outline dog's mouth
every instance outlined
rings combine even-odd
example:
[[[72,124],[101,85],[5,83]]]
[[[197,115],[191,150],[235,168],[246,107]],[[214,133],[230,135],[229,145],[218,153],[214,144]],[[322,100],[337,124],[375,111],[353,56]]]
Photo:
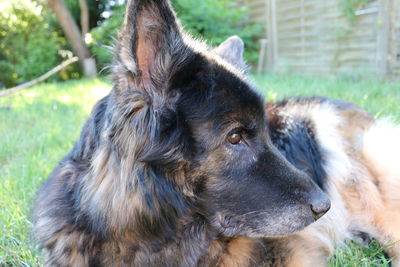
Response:
[[[257,238],[262,237],[285,236],[302,230],[309,225],[315,222],[318,218],[313,217],[309,211],[304,208],[304,210],[298,208],[296,209],[293,208],[286,212],[281,212],[281,215],[285,213],[285,216],[275,216],[275,220],[271,220],[269,216],[258,216],[264,213],[254,213],[255,215],[244,216],[240,215],[229,215],[219,212],[218,211],[211,223],[212,227],[216,230],[217,234],[229,237],[240,236],[244,236]]]

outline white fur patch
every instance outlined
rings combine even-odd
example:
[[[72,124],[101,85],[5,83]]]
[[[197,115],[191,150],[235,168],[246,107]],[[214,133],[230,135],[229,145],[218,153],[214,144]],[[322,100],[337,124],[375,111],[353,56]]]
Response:
[[[375,169],[381,175],[391,175],[395,179],[400,180],[400,162],[399,158],[400,144],[400,126],[396,126],[388,120],[379,120],[363,135],[363,153],[364,155],[370,163],[374,163],[379,169]]]
[[[381,189],[384,193],[386,199],[392,201],[390,202],[400,208],[400,162],[398,154],[400,150],[400,126],[395,125],[388,120],[379,120],[371,128],[367,130],[363,137],[363,146],[362,153],[369,167],[379,179]]]
[[[346,183],[346,179],[350,178],[351,163],[345,151],[342,136],[337,130],[342,122],[340,117],[335,110],[327,102],[320,105],[311,105],[307,107],[310,110],[306,113],[311,116],[313,122],[314,122],[316,138],[322,150],[322,154],[325,155],[325,163],[324,167],[327,173],[327,192],[331,201],[331,208],[329,212],[318,221],[306,229],[306,233],[319,240],[318,245],[323,246],[332,254],[336,245],[340,244],[351,236],[348,231],[349,223],[349,216],[344,204],[343,200],[338,191],[337,185]]]

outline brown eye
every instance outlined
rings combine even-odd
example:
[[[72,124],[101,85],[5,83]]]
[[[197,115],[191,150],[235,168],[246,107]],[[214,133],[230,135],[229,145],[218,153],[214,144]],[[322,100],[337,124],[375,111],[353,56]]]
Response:
[[[235,133],[232,134],[227,137],[227,141],[232,144],[238,144],[242,139],[242,138],[241,134]]]

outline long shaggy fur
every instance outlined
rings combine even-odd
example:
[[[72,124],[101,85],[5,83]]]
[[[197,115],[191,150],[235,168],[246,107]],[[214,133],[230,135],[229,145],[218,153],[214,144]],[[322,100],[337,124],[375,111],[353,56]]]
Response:
[[[353,104],[342,101],[319,98],[304,98],[300,99],[291,99],[275,104],[268,104],[267,112],[271,114],[273,128],[269,128],[273,135],[276,130],[274,120],[285,121],[295,121],[310,129],[309,138],[316,141],[320,155],[312,159],[314,146],[307,144],[309,158],[306,163],[302,162],[291,162],[297,166],[310,170],[310,175],[320,168],[315,168],[315,161],[320,162],[326,175],[323,187],[330,197],[332,204],[331,210],[320,220],[299,233],[283,238],[291,252],[287,256],[287,266],[324,266],[336,247],[350,240],[366,243],[372,238],[384,245],[389,256],[393,258],[391,266],[399,266],[400,248],[398,241],[400,240],[400,204],[398,194],[400,190],[400,175],[399,168],[395,154],[400,145],[398,138],[400,127],[383,120],[376,120],[369,114]],[[288,148],[295,146],[298,138],[287,134],[276,142],[282,153],[289,153],[288,159],[301,154]],[[279,142],[286,142],[286,148],[281,146]],[[285,129],[291,128],[286,125]],[[321,180],[316,176],[317,181]]]
[[[43,251],[46,266],[323,266],[337,245],[348,239],[369,235],[385,245],[400,240],[399,173],[395,153],[400,146],[398,139],[399,128],[375,119],[363,110],[347,102],[317,98],[290,99],[265,105],[246,78],[246,67],[243,60],[243,42],[237,37],[232,37],[213,51],[184,33],[167,0],[136,0],[129,3],[115,54],[114,71],[114,86],[109,95],[98,102],[73,149],[61,161],[39,191],[33,210],[34,233]],[[393,259],[393,266],[399,266],[399,246],[396,242],[386,250]]]

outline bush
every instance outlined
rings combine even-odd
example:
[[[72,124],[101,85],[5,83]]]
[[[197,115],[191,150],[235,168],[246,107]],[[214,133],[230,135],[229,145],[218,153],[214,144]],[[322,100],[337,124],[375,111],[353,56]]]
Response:
[[[58,52],[60,48],[59,38],[47,22],[47,17],[43,7],[30,0],[15,0],[11,1],[5,0],[0,0],[0,31],[0,87],[9,87],[33,79],[49,70],[57,64],[58,60]]]
[[[97,62],[97,66],[99,69],[101,71],[109,66],[112,60],[113,53],[112,48],[115,43],[116,38],[118,31],[122,24],[124,17],[125,6],[117,6],[112,11],[112,16],[106,20],[99,26],[91,30],[91,34],[93,39],[93,43],[91,47],[91,51],[96,57]]]
[[[212,45],[217,45],[232,35],[238,35],[242,38],[246,45],[245,56],[248,62],[253,63],[257,61],[258,55],[258,39],[261,33],[262,29],[260,25],[248,23],[248,10],[243,7],[238,7],[237,4],[230,0],[205,0],[201,1],[195,0],[172,0],[173,5],[181,22],[186,30],[196,37],[206,39]],[[108,66],[112,58],[111,48],[115,42],[115,37],[123,21],[125,7],[121,6],[114,8],[110,18],[106,20],[99,26],[95,28],[91,31],[94,41],[92,48],[92,52],[97,58],[98,65],[101,69]]]
[[[237,35],[242,38],[246,46],[245,53],[245,57],[248,62],[253,63],[257,61],[258,57],[258,39],[261,35],[262,29],[261,25],[252,23],[248,23],[249,19],[249,13],[247,7],[240,7],[234,2],[230,0],[205,0],[201,1],[195,0],[173,0],[173,5],[185,29],[195,36],[206,40],[212,45],[218,45],[230,36]]]

